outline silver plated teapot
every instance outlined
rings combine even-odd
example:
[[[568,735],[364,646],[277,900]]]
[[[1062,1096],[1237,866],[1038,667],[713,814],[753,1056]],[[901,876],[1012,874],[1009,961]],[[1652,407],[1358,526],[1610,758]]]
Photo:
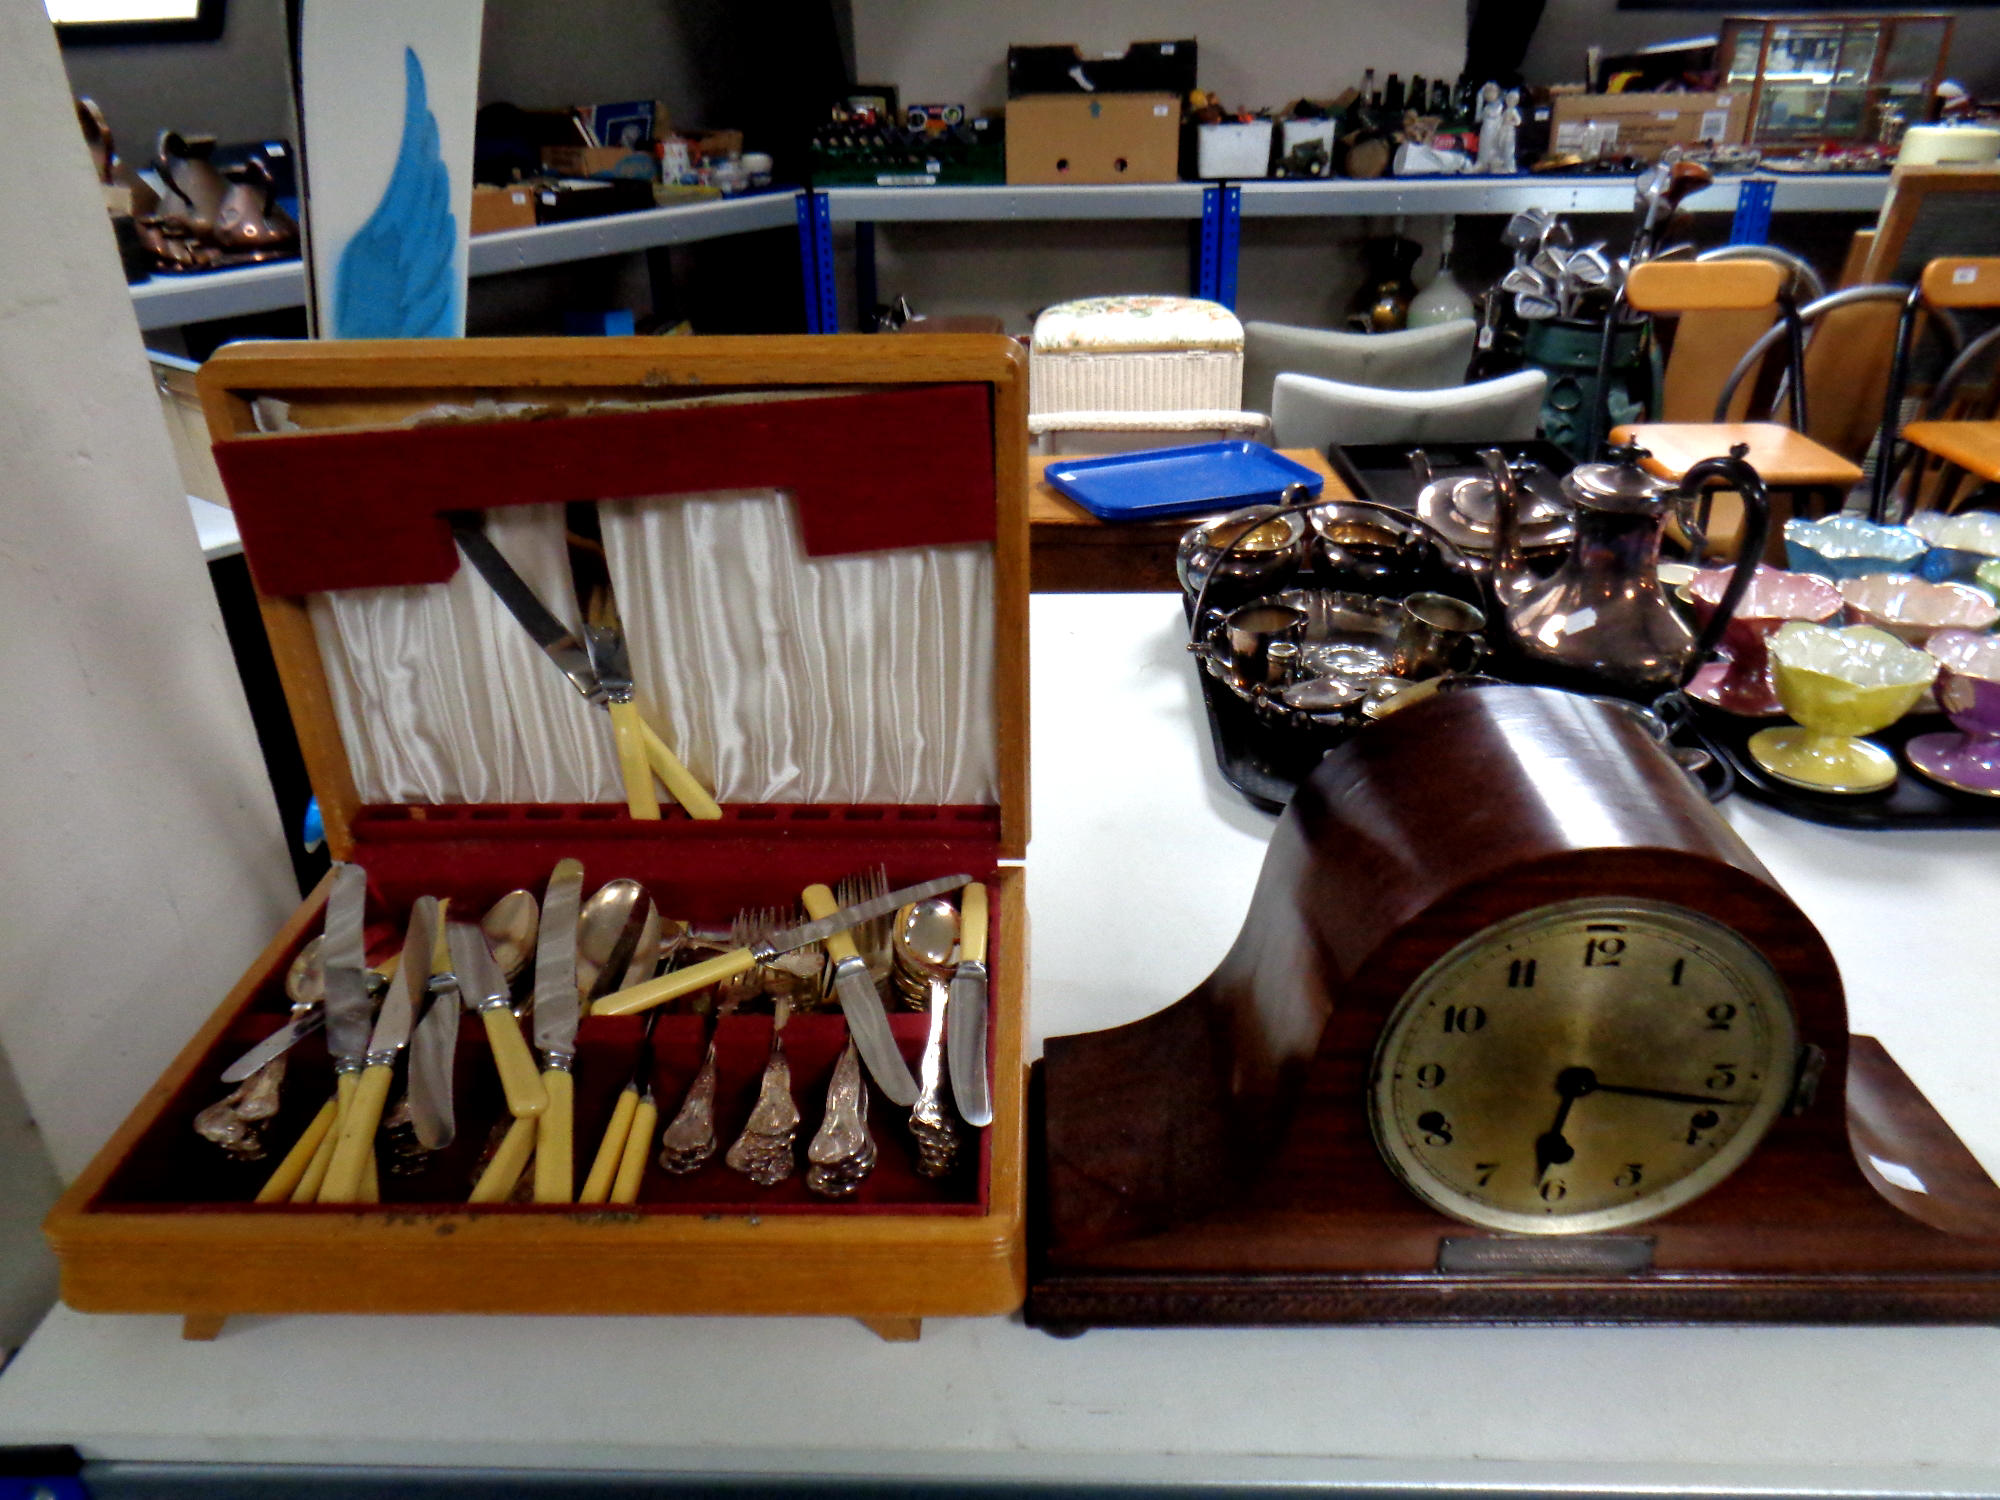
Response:
[[[1609,462],[1580,464],[1561,483],[1573,511],[1575,538],[1555,573],[1543,579],[1528,566],[1521,543],[1521,499],[1514,476],[1497,449],[1482,452],[1498,501],[1493,581],[1510,645],[1531,661],[1628,696],[1655,695],[1679,687],[1714,648],[1749,583],[1768,529],[1768,500],[1760,478],[1737,450],[1695,464],[1678,484],[1649,475],[1640,465],[1643,449],[1613,448]],[[1719,480],[1742,495],[1747,513],[1740,555],[1718,607],[1698,635],[1683,621],[1660,584],[1657,569],[1666,522],[1677,513],[1688,536],[1700,542],[1693,512],[1704,485]]]

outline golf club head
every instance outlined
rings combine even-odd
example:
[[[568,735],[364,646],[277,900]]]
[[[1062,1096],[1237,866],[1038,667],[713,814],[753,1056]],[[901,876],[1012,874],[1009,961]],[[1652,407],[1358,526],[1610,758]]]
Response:
[[[1547,297],[1526,293],[1516,295],[1514,304],[1516,315],[1524,320],[1537,321],[1556,318],[1561,315],[1561,307],[1557,302]]]
[[[1613,268],[1601,245],[1593,245],[1570,256],[1565,268],[1568,278],[1582,287],[1594,290],[1604,288],[1612,278]]]
[[[1670,206],[1676,207],[1689,196],[1714,183],[1713,173],[1701,163],[1679,159],[1670,166],[1664,195]]]
[[[1542,221],[1536,210],[1523,210],[1513,215],[1503,230],[1501,240],[1503,244],[1518,251],[1539,245],[1542,232]]]
[[[1513,269],[1505,274],[1498,285],[1502,290],[1516,295],[1523,294],[1547,297],[1551,291],[1549,284],[1539,273],[1526,266]]]

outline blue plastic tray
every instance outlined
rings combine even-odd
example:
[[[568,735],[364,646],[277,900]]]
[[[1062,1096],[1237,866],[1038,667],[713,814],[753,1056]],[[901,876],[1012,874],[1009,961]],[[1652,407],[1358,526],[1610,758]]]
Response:
[[[1053,487],[1104,521],[1156,520],[1227,511],[1258,503],[1276,503],[1286,487],[1299,482],[1315,497],[1323,487],[1323,476],[1265,446],[1243,439],[1177,447],[1143,450],[1108,457],[1050,462],[1043,475]]]

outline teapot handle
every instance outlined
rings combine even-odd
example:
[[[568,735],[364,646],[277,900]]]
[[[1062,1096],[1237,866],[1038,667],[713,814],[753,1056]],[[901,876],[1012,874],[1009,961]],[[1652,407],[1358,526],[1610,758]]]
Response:
[[[1737,562],[1714,612],[1697,637],[1681,674],[1681,685],[1685,685],[1713,653],[1750,584],[1763,553],[1769,527],[1769,500],[1763,481],[1745,457],[1748,445],[1734,445],[1727,456],[1704,459],[1693,466],[1681,477],[1681,496],[1694,499],[1709,480],[1721,480],[1742,496],[1746,513]]]

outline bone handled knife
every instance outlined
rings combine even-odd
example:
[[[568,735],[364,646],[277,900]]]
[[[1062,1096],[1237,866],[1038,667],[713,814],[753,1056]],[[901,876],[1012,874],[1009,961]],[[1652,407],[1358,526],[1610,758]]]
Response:
[[[847,929],[830,933],[825,940],[828,955],[834,960],[834,991],[846,1018],[848,1030],[866,1067],[886,1096],[905,1109],[916,1101],[918,1086],[898,1048],[879,992]],[[809,917],[828,918],[838,909],[832,891],[822,883],[805,888],[801,898]]]
[[[470,923],[453,922],[448,925],[448,945],[464,1008],[478,1014],[485,1027],[510,1113],[517,1118],[542,1115],[548,1104],[548,1094],[509,1003],[508,987],[478,927]]]
[[[989,1126],[993,1117],[987,1055],[988,978],[985,963],[988,923],[988,892],[982,883],[968,885],[961,898],[960,961],[951,979],[946,1053],[953,1097],[962,1118],[972,1126]]]
[[[452,970],[448,941],[449,898],[439,903],[434,942],[427,968],[432,999],[409,1043],[407,1096],[414,1133],[420,1145],[429,1152],[449,1146],[455,1139],[454,1073],[461,999],[456,975]]]
[[[365,970],[364,933],[367,876],[361,866],[339,861],[334,865],[325,913],[322,945],[325,1027],[328,1049],[334,1062],[336,1085],[332,1120],[324,1128],[317,1117],[307,1132],[320,1138],[289,1194],[291,1201],[314,1202],[323,1185],[339,1130],[364,1063],[371,1017]],[[277,1181],[290,1176],[290,1155],[263,1191],[272,1192]]]
[[[573,1147],[575,1039],[580,1020],[581,1002],[575,979],[578,924],[584,867],[578,859],[566,858],[557,863],[547,884],[538,935],[533,1002],[534,1039],[543,1059],[542,1081],[549,1103],[540,1117],[534,1168],[534,1198],[537,1203],[568,1203],[573,1201]]]
[[[394,1074],[396,1058],[409,1041],[417,1002],[428,982],[438,914],[437,898],[423,895],[413,904],[401,956],[366,1048],[364,1069],[340,1123],[339,1134],[320,1194],[321,1202],[352,1202],[359,1198],[368,1163],[373,1159],[375,1137]]]

